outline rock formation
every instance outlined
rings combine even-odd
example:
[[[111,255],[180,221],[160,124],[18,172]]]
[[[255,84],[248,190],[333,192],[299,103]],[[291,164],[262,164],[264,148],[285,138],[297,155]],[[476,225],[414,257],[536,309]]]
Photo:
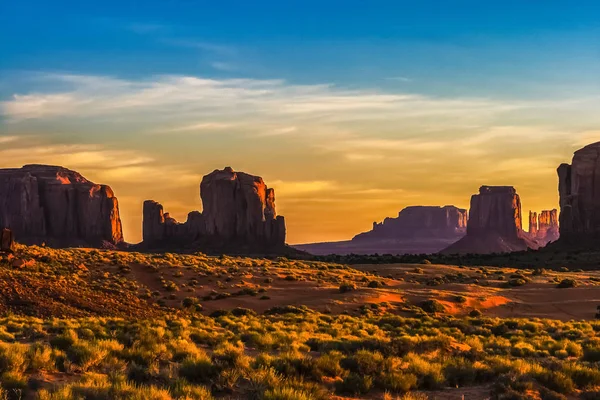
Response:
[[[538,229],[538,217],[536,212],[529,211],[529,229],[528,231],[530,236],[533,238],[537,237]]]
[[[14,245],[14,241],[12,231],[9,229],[4,228],[0,233],[0,252],[6,252],[10,253],[14,252],[15,248]]]
[[[386,218],[380,223],[374,222],[372,231],[366,232],[357,235],[352,239],[356,241],[365,240],[397,239],[404,238],[427,237],[463,237],[466,231],[468,216],[467,210],[462,209],[452,206],[439,207],[435,206],[412,206],[407,207],[400,211],[397,218]]]
[[[538,242],[540,246],[544,246],[559,239],[559,234],[558,213],[556,209],[552,210],[543,210],[539,215],[536,213],[530,211],[530,221],[529,232],[528,231],[529,238]],[[535,221],[531,220],[532,213],[535,217]]]
[[[351,241],[306,244],[294,246],[299,249],[316,255],[339,254],[412,254],[435,253],[453,243],[465,235],[468,216],[467,211],[453,206],[413,206],[402,209],[396,218],[385,218],[382,223],[373,222],[373,230],[356,235]]]
[[[44,244],[57,247],[86,246],[113,246],[123,242],[122,229],[117,200],[111,188],[105,185],[99,185],[89,181],[76,172],[62,167],[41,165],[27,165],[19,169],[0,169],[0,227],[10,228],[14,234],[15,240],[27,244]]]
[[[447,254],[462,253],[493,253],[518,251],[538,247],[537,243],[529,240],[522,230],[522,219],[520,198],[513,187],[503,186],[482,186],[477,194],[472,196],[466,236],[442,251]]]
[[[560,243],[565,244],[588,247],[598,247],[600,238],[600,141],[575,152],[571,165],[563,164],[558,168],[560,205]]]
[[[144,203],[143,218],[143,245],[151,248],[172,247],[195,247],[206,251],[224,249],[243,252],[252,251],[266,251],[285,247],[285,226],[284,217],[276,215],[274,190],[267,187],[262,178],[241,172],[236,172],[228,167],[222,170],[216,170],[203,177],[200,187],[200,194],[203,206],[203,212],[194,211],[188,214],[186,223],[179,223],[169,216],[159,203],[149,200]]]

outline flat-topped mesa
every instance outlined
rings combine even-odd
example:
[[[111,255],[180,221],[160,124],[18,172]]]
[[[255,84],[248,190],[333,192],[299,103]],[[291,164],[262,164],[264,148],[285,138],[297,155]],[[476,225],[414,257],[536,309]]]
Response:
[[[410,206],[401,210],[396,218],[385,218],[383,222],[379,223],[373,222],[373,230],[356,235],[352,241],[380,240],[434,237],[456,237],[457,239],[465,235],[468,217],[467,210],[461,209],[454,206]]]
[[[16,241],[27,244],[45,244],[56,247],[90,246],[94,247],[114,246],[123,242],[122,228],[117,200],[110,186],[94,184],[76,172],[59,166],[37,165],[26,165],[22,168],[0,169],[0,228],[10,228]]]
[[[522,218],[520,198],[514,187],[506,186],[483,186],[479,189],[479,193],[472,196],[467,227],[467,235],[457,242],[442,251],[444,253],[488,253],[517,251],[538,247],[537,243],[529,240],[522,230]]]
[[[600,141],[589,145],[575,152],[571,164],[561,164],[558,169],[560,205],[560,239],[558,243],[597,248],[600,237]]]
[[[285,222],[283,217],[276,214],[274,190],[267,187],[262,178],[241,172],[235,172],[230,166],[222,170],[216,170],[203,177],[200,187],[200,194],[203,205],[203,212],[194,211],[189,214],[186,223],[179,223],[163,211],[162,205],[150,200],[144,202],[143,235],[143,243],[148,247],[181,246],[194,246],[200,249],[228,249],[228,251],[263,251],[285,247]]]

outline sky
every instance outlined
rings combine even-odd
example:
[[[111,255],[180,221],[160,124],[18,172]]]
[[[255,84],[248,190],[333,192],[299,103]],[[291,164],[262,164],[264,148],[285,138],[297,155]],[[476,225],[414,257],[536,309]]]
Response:
[[[596,1],[426,1],[174,1],[0,1],[0,168],[36,163],[61,165],[78,171],[90,180],[112,186],[119,200],[126,241],[141,241],[142,201],[153,198],[181,222],[190,210],[201,210],[199,184],[203,175],[226,166],[260,176],[275,190],[278,213],[286,217],[288,244],[348,239],[409,205],[454,205],[468,209],[470,196],[482,185],[514,185],[521,197],[524,212],[558,207],[556,168],[582,146],[600,140],[600,3]]]

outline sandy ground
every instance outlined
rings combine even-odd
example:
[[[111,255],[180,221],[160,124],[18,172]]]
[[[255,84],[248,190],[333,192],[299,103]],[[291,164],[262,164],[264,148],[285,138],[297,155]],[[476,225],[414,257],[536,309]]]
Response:
[[[161,271],[162,279],[169,279],[181,286],[179,291],[166,293],[157,274],[149,271],[143,266],[132,266],[130,278],[136,279],[152,291],[160,291],[167,305],[176,306],[186,297],[198,297],[206,313],[219,309],[242,307],[262,312],[274,306],[303,305],[322,311],[335,313],[357,311],[361,305],[374,303],[388,305],[390,310],[399,310],[404,306],[412,304],[416,305],[425,300],[436,299],[444,305],[448,314],[464,315],[476,308],[485,315],[501,317],[533,317],[565,320],[576,319],[593,319],[600,304],[600,283],[589,279],[600,279],[600,271],[576,272],[550,272],[536,277],[529,272],[511,269],[487,268],[487,278],[478,268],[437,265],[392,264],[388,265],[354,265],[356,269],[376,274],[386,285],[382,288],[370,288],[360,285],[356,290],[341,294],[338,286],[328,282],[306,281],[287,281],[281,276],[272,276],[272,282],[265,284],[266,276],[255,269],[224,283],[222,279],[211,277],[196,277],[193,271],[184,270],[182,276],[177,276],[170,271]],[[264,287],[267,291],[254,296],[245,295],[213,300],[203,300],[211,291],[235,293],[243,287],[254,288]],[[466,277],[462,282],[443,283],[435,286],[428,286],[427,281],[437,277],[459,273]],[[520,287],[509,287],[506,283],[515,272],[526,276],[529,282]],[[580,286],[574,288],[558,289],[555,282],[566,278],[575,279]],[[195,287],[186,287],[186,283],[195,278],[199,283]],[[501,274],[505,280],[496,279]],[[460,303],[457,297],[465,297]]]

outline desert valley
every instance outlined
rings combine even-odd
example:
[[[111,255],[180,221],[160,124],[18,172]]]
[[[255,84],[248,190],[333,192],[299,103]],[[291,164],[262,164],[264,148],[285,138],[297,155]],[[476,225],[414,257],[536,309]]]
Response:
[[[0,0],[0,400],[600,400],[600,1],[358,0],[326,1]]]
[[[259,177],[225,168],[205,175],[200,185],[203,212],[191,211],[185,223],[177,222],[154,200],[143,203],[143,242],[135,244],[124,243],[117,197],[110,187],[93,183],[74,171],[61,167],[34,165],[0,171],[0,224],[3,228],[0,291],[0,380],[6,399],[200,399],[223,398],[287,399],[361,398],[442,399],[597,399],[600,394],[600,250],[597,243],[600,226],[600,195],[596,190],[600,142],[577,151],[571,163],[558,167],[560,210],[530,212],[526,232],[520,199],[514,187],[482,185],[467,211],[453,206],[410,206],[347,242],[287,246],[284,218],[276,213],[275,192]]]

